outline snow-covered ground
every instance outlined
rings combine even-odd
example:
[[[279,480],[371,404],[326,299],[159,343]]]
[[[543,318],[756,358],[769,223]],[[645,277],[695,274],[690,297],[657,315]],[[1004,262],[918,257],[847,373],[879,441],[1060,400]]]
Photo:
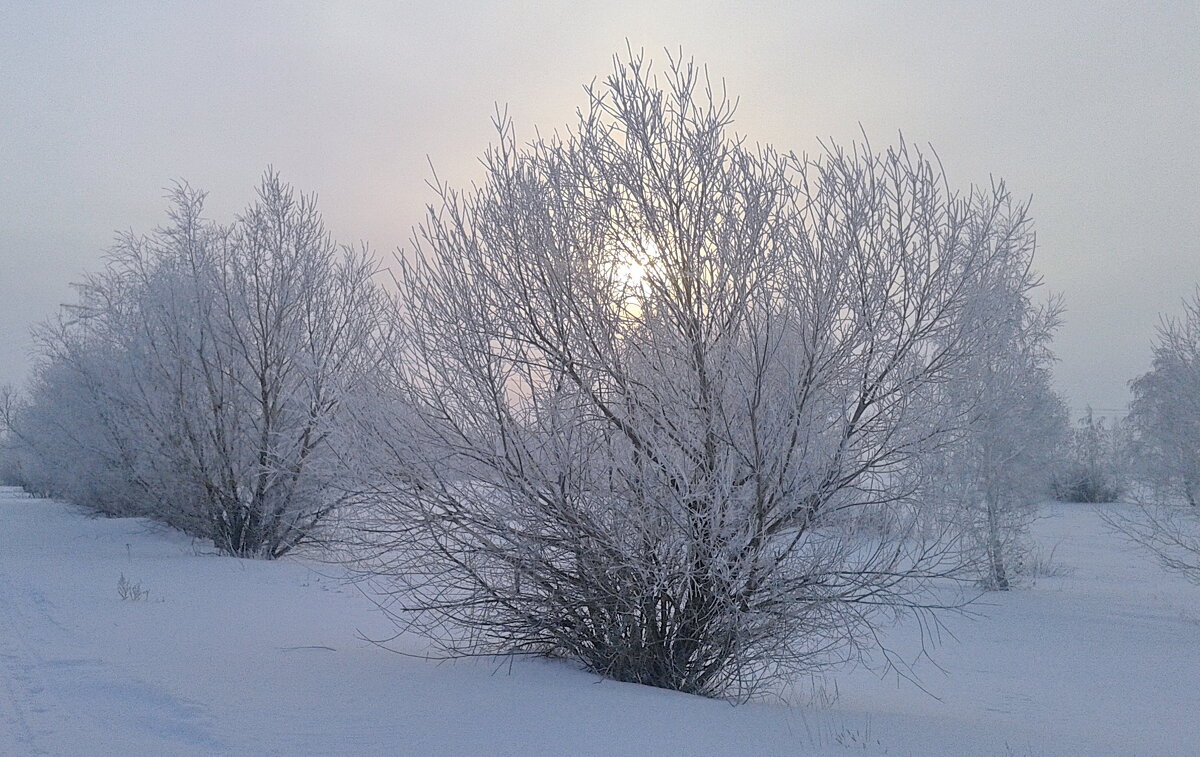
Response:
[[[204,554],[188,539],[136,520],[97,520],[69,506],[0,488],[0,755],[174,755],[178,754],[315,755],[906,755],[921,757],[981,755],[1200,755],[1200,590],[1167,573],[1106,531],[1095,506],[1049,504],[1035,534],[1065,574],[1007,593],[986,596],[978,618],[953,617],[933,659],[915,665],[925,692],[908,682],[858,669],[799,684],[795,704],[730,705],[660,690],[605,681],[561,663],[533,660],[432,662],[387,651],[361,638],[387,636],[390,626],[357,590],[338,581],[332,568],[298,559],[267,563]],[[910,657],[920,648],[914,627],[889,631],[889,646]],[[121,600],[117,588],[121,575],[150,592],[140,601]],[[419,650],[419,640],[399,639],[399,648]]]

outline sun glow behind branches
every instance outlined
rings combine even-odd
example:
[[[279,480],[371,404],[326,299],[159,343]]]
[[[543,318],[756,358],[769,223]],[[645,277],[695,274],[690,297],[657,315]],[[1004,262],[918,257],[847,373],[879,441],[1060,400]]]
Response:
[[[617,288],[623,294],[645,295],[648,290],[650,273],[660,259],[661,253],[653,240],[645,239],[638,243],[622,244],[618,249],[612,273],[612,279]]]
[[[651,277],[661,258],[659,249],[652,239],[643,238],[637,241],[622,241],[615,245],[613,251],[613,260],[609,273],[609,279],[613,294],[623,317],[639,321],[644,311],[645,300],[651,292]]]
[[[646,266],[637,260],[629,259],[620,261],[615,266],[614,279],[620,288],[628,290],[643,290],[646,284]]]

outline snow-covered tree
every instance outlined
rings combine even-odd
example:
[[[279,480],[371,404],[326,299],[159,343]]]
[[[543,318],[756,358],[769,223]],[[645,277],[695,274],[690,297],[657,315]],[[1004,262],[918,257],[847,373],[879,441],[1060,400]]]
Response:
[[[1172,497],[1195,507],[1200,499],[1200,291],[1184,304],[1183,317],[1164,321],[1159,329],[1152,370],[1130,383],[1134,396],[1128,421],[1136,433],[1140,471],[1145,479],[1153,483],[1163,496]]]
[[[35,368],[33,380],[26,396],[11,405],[8,412],[9,434],[6,454],[12,478],[25,489],[41,496],[55,496],[109,515],[147,515],[137,483],[129,475],[129,426],[118,421],[104,388],[114,388],[109,371],[119,365],[120,357],[77,345],[71,356],[72,362],[43,359]]]
[[[366,251],[338,247],[326,232],[312,197],[299,196],[269,171],[260,186],[258,200],[229,227],[210,222],[202,217],[203,194],[182,186],[172,193],[170,223],[147,237],[124,235],[110,253],[107,268],[79,285],[80,301],[39,332],[44,361],[17,429],[54,491],[105,511],[148,515],[212,539],[219,549],[235,555],[277,557],[313,536],[320,521],[338,504],[333,451],[326,441],[340,414],[340,400],[377,360],[376,332],[384,299],[372,280],[376,268]],[[81,490],[112,480],[112,487],[87,493]]]
[[[1165,319],[1158,330],[1152,370],[1130,383],[1133,393],[1128,424],[1133,434],[1134,465],[1138,482],[1143,484],[1137,516],[1113,519],[1124,532],[1152,551],[1166,565],[1200,582],[1200,469],[1200,292],[1199,288],[1191,299],[1183,302],[1183,317]]]
[[[929,607],[928,582],[956,570],[960,553],[949,526],[929,528],[919,495],[928,460],[960,427],[963,408],[944,402],[943,385],[992,342],[987,321],[967,316],[976,290],[1029,248],[1024,206],[1013,204],[1002,187],[951,194],[939,169],[908,144],[877,153],[864,144],[803,159],[731,135],[732,102],[690,63],[676,61],[658,78],[637,55],[592,89],[578,123],[564,135],[519,145],[507,118],[497,118],[498,142],[485,156],[486,179],[467,192],[442,186],[401,277],[404,296],[395,320],[405,339],[379,406],[397,409],[366,418],[361,440],[377,452],[359,526],[360,546],[375,550],[369,568],[392,589],[398,619],[413,619],[455,654],[531,652],[567,656],[608,677],[708,695],[749,697],[774,675],[815,666],[868,641],[881,613]]]
[[[2,385],[0,389],[0,484],[15,486],[23,486],[25,482],[21,470],[20,455],[11,428],[21,403],[17,391],[10,385]]]
[[[947,401],[964,409],[961,433],[936,463],[940,469],[933,488],[948,500],[948,515],[958,520],[965,529],[968,551],[985,588],[1005,590],[1022,568],[1028,551],[1028,531],[1040,500],[1049,494],[1052,475],[1069,435],[1066,405],[1052,390],[1051,367],[1054,359],[1049,347],[1061,310],[1057,300],[1037,308],[1030,300],[1030,293],[1041,283],[1028,266],[1033,252],[1032,246],[1022,255],[1013,255],[1008,276],[995,276],[979,294],[975,313],[992,335],[989,347],[963,363],[960,374],[947,384]]]

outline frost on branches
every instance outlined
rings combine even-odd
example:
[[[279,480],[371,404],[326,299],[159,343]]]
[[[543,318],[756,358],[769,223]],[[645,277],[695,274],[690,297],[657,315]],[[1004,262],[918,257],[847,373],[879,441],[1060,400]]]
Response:
[[[1200,581],[1200,387],[1200,290],[1184,303],[1182,317],[1163,320],[1155,345],[1152,370],[1130,383],[1134,396],[1128,421],[1133,437],[1133,455],[1136,478],[1143,488],[1138,515],[1114,520],[1115,525],[1152,552],[1169,568],[1179,571],[1194,581]]]
[[[149,516],[213,541],[218,550],[239,556],[277,557],[316,535],[318,527],[338,503],[335,457],[328,441],[340,418],[341,399],[369,372],[378,352],[375,340],[384,300],[372,281],[376,266],[365,251],[341,248],[331,240],[311,197],[298,196],[269,171],[260,186],[258,200],[231,226],[218,225],[201,217],[203,194],[182,186],[173,192],[169,223],[149,236],[124,235],[110,253],[106,269],[78,286],[79,302],[40,330],[41,362],[27,400],[11,413],[17,470],[23,485],[113,514]]]
[[[949,190],[939,169],[909,144],[876,153],[868,145],[828,146],[816,157],[797,157],[732,135],[733,102],[691,63],[675,61],[660,75],[634,56],[593,89],[577,124],[563,135],[519,143],[507,118],[497,118],[497,143],[485,156],[486,180],[466,191],[443,185],[401,274],[402,296],[394,321],[404,340],[381,387],[378,413],[363,407],[361,442],[375,457],[365,464],[358,535],[400,621],[414,620],[454,654],[525,652],[569,657],[604,676],[706,695],[748,698],[777,676],[854,654],[887,613],[928,610],[947,601],[930,589],[961,566],[958,524],[929,517],[923,498],[933,455],[956,437],[975,403],[946,401],[947,386],[996,345],[995,322],[972,311],[1031,250],[1026,215],[1001,186],[959,194]]]
[[[1032,234],[1021,232],[1014,240],[1012,250],[1007,268],[991,272],[991,280],[979,288],[970,317],[990,335],[986,346],[961,364],[955,377],[946,384],[946,402],[961,410],[962,428],[942,455],[935,458],[930,497],[943,501],[946,509],[932,517],[956,520],[963,530],[965,559],[986,589],[1008,590],[1017,574],[1024,572],[1029,551],[1028,530],[1037,513],[1037,503],[1049,494],[1054,465],[1069,437],[1066,403],[1052,391],[1052,353],[1048,347],[1062,311],[1057,299],[1039,307],[1030,302],[1030,293],[1042,283],[1029,269],[1033,253]]]

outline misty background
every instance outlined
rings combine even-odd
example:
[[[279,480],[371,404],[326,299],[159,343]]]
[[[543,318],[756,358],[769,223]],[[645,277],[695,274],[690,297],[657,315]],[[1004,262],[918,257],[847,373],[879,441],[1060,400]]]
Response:
[[[327,224],[341,242],[365,241],[386,261],[407,239],[433,194],[426,185],[431,160],[441,178],[460,187],[481,175],[477,160],[491,140],[494,104],[507,105],[522,136],[566,126],[585,100],[582,85],[609,72],[612,55],[629,43],[665,63],[664,46],[692,55],[741,98],[735,130],[784,150],[816,151],[818,137],[850,142],[864,130],[877,149],[904,138],[935,147],[955,188],[1003,177],[1018,197],[1031,196],[1046,290],[1064,294],[1067,319],[1055,342],[1058,385],[1077,415],[1086,403],[1109,413],[1126,405],[1128,380],[1149,369],[1150,341],[1160,313],[1174,314],[1200,278],[1200,3],[759,3],[671,2],[541,3],[22,3],[0,2],[0,383],[24,383],[30,366],[29,326],[74,297],[68,283],[97,268],[118,230],[148,231],[165,220],[164,188],[179,178],[210,192],[209,216],[225,222],[245,206],[268,163],[299,189],[318,193]]]

